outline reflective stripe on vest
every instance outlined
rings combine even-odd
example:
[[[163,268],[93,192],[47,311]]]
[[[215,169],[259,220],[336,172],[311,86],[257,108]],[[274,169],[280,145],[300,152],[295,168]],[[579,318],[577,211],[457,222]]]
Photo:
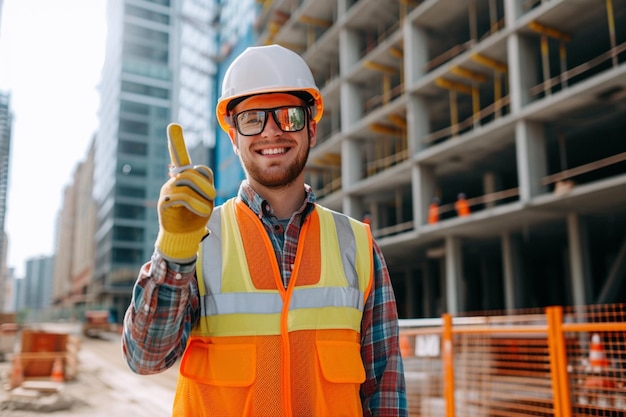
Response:
[[[257,289],[253,283],[251,271],[245,252],[243,236],[236,216],[252,216],[259,229],[257,235],[265,240],[269,258],[273,260],[272,270],[278,283],[280,278],[277,262],[264,228],[254,213],[238,199],[232,199],[214,211],[209,224],[211,233],[202,244],[202,253],[197,265],[198,283],[200,288],[201,312],[202,317],[192,332],[192,336],[276,335],[281,333],[281,315],[284,311],[284,294],[279,290]],[[312,285],[299,285],[297,281],[301,254],[297,255],[291,278],[297,280],[288,300],[288,331],[312,329],[347,329],[360,332],[361,317],[366,297],[371,285],[372,267],[371,237],[366,226],[342,214],[317,206],[315,212],[311,213],[302,228],[301,234],[318,232],[309,228],[311,215],[319,218],[320,265],[319,281]],[[261,263],[267,259],[259,255]]]

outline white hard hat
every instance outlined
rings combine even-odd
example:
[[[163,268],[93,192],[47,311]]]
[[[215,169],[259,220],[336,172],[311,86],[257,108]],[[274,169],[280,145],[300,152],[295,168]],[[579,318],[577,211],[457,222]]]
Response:
[[[222,91],[216,107],[216,113],[219,124],[226,133],[231,125],[229,112],[232,108],[232,102],[253,95],[279,92],[302,93],[308,93],[312,100],[308,103],[312,108],[312,116],[316,122],[320,120],[323,112],[323,100],[308,65],[299,55],[288,49],[278,45],[270,45],[266,46],[249,47],[232,62],[225,73],[222,85]]]

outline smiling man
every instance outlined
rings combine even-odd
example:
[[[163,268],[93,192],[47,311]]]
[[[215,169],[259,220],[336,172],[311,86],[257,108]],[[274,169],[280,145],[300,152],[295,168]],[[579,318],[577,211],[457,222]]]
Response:
[[[323,99],[304,60],[294,52],[277,45],[247,48],[230,66],[225,75],[216,111],[219,123],[228,134],[246,174],[236,197],[213,209],[214,190],[212,173],[208,167],[184,165],[177,150],[172,153],[174,169],[161,191],[158,208],[160,228],[153,257],[141,269],[124,323],[123,352],[131,370],[142,375],[164,371],[181,358],[178,386],[173,409],[174,416],[407,416],[407,407],[395,299],[384,258],[367,225],[317,204],[311,187],[304,182],[304,169],[310,149],[316,144],[317,123],[323,115]]]

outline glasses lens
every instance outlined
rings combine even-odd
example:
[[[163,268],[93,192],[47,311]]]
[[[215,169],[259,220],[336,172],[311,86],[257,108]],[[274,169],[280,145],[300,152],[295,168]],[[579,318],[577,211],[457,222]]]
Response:
[[[247,111],[244,111],[236,115],[236,125],[238,129],[240,134],[247,136],[259,134],[263,129],[265,125],[265,119],[267,115],[266,111],[260,110],[251,110]]]
[[[274,117],[281,130],[285,132],[294,132],[302,130],[305,124],[304,111],[303,107],[283,107],[274,110]]]
[[[268,113],[272,112],[274,120],[280,129],[285,132],[296,132],[302,130],[305,125],[305,111],[304,107],[290,106],[271,109],[261,109],[249,110],[238,113],[235,117],[235,123],[238,130],[241,135],[248,136],[256,135],[261,133],[265,127],[267,121]]]

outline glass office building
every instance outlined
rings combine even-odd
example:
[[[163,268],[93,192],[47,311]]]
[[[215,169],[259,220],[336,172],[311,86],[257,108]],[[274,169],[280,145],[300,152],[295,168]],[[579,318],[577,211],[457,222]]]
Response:
[[[217,10],[214,2],[209,0],[154,0],[150,1],[110,0],[107,9],[108,31],[105,61],[100,88],[101,94],[100,124],[95,143],[94,194],[98,209],[97,213],[96,252],[94,271],[93,299],[100,304],[109,306],[118,321],[130,302],[131,289],[141,265],[151,257],[158,230],[156,205],[161,187],[168,175],[169,154],[167,149],[166,128],[169,123],[178,122],[184,127],[188,145],[192,150],[192,157],[200,158],[199,163],[207,163],[208,147],[213,141],[211,100],[214,94],[211,81],[214,70],[215,35],[213,23]]]

